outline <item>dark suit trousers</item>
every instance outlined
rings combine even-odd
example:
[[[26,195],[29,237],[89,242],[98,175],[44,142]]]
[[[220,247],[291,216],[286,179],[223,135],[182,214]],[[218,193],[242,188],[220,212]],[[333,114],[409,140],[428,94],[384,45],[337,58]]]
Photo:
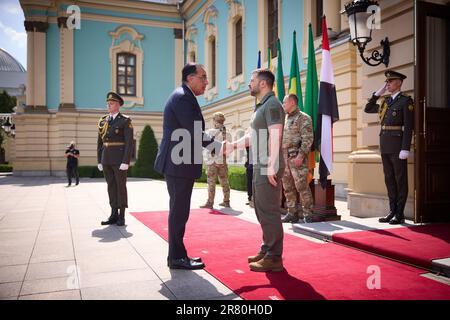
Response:
[[[103,165],[103,170],[105,178],[107,183],[108,189],[109,200],[111,208],[127,208],[127,187],[126,189],[127,171],[119,170],[119,165]]]
[[[390,209],[393,213],[403,216],[404,208],[407,200],[408,190],[408,181],[407,164],[407,160],[400,160],[398,152],[393,154],[381,154],[382,160],[386,186],[388,193]]]
[[[252,197],[253,193],[253,183],[252,185],[253,177],[253,167],[252,165],[248,165],[246,169],[247,187],[248,200],[250,201]]]
[[[185,227],[189,217],[192,191],[193,191],[194,179],[170,176],[166,175],[165,177],[170,198],[170,210],[168,220],[168,227],[169,249],[168,255],[170,259],[178,259],[187,257],[187,252],[183,240],[185,232]]]
[[[78,167],[76,166],[67,166],[66,171],[69,185],[70,184],[72,183],[72,178],[73,176],[76,180],[76,183],[79,183],[79,176]]]

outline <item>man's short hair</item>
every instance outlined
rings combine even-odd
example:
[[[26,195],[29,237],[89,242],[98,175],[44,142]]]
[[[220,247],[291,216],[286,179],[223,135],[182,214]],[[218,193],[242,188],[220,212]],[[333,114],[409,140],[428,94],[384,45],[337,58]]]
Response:
[[[202,65],[197,63],[189,63],[185,65],[182,70],[182,82],[187,82],[188,80],[187,81],[188,76],[195,74],[197,74],[197,70],[199,66],[202,67]]]
[[[261,81],[266,81],[267,85],[272,89],[275,81],[275,77],[273,73],[268,69],[255,69],[257,70],[253,71],[253,74],[256,74],[257,78]]]
[[[294,101],[297,106],[298,104],[298,98],[296,94],[292,94],[292,93],[288,95],[287,98],[292,101]]]

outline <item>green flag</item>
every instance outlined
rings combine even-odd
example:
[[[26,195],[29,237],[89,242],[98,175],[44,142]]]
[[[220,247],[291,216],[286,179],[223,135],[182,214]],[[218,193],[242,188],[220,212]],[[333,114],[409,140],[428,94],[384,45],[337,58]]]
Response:
[[[305,97],[304,112],[309,115],[312,119],[314,133],[316,128],[316,124],[318,101],[318,96],[319,92],[317,71],[314,45],[312,29],[311,24],[309,24],[309,31],[308,54],[308,58],[307,71],[306,82]]]
[[[314,46],[312,28],[310,23],[309,26],[309,31],[308,54],[307,73],[306,82],[304,112],[310,116],[312,120],[313,129],[315,133],[316,125],[317,114],[318,104],[318,96],[319,92],[317,71]],[[309,170],[308,181],[309,182],[313,179],[313,171],[315,167],[315,162],[319,160],[318,155],[316,155],[314,143],[308,158],[308,166]]]
[[[290,73],[289,90],[288,89],[289,94],[296,94],[298,98],[300,111],[301,110],[303,110],[303,103],[301,87],[300,70],[299,68],[298,57],[296,41],[296,33],[294,30],[293,35],[293,47],[291,65]]]
[[[278,59],[276,87],[277,96],[280,101],[283,101],[285,94],[285,87],[283,70],[282,65],[282,57],[280,39],[278,39],[277,42],[278,55]]]

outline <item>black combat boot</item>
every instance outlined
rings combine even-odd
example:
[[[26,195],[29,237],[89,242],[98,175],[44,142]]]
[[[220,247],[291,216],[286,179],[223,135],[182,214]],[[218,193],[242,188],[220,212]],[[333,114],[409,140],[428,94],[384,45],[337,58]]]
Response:
[[[125,208],[120,208],[120,211],[116,225],[119,226],[124,226],[125,224]]]
[[[107,221],[103,221],[102,220],[101,225],[108,225],[115,224],[117,222],[118,218],[118,209],[116,208],[112,208],[111,214]]]

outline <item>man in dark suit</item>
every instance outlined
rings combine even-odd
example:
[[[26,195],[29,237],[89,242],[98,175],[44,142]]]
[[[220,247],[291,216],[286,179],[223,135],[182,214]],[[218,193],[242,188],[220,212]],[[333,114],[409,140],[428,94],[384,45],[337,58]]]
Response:
[[[379,222],[393,224],[400,224],[404,222],[404,208],[407,200],[408,188],[407,159],[409,155],[414,124],[414,105],[411,97],[402,93],[401,90],[402,83],[406,76],[396,71],[389,70],[385,72],[386,82],[378,91],[373,94],[365,108],[365,112],[379,114],[381,128],[380,135],[380,149],[383,166],[385,181],[389,199],[390,211],[388,215],[379,219]],[[383,97],[380,105],[376,102],[387,91],[391,94]]]
[[[100,119],[98,125],[99,130],[97,147],[98,167],[100,171],[103,171],[108,187],[109,202],[112,209],[109,219],[100,223],[104,225],[116,224],[118,226],[124,226],[125,222],[125,208],[127,208],[127,190],[126,186],[127,174],[133,150],[133,127],[130,118],[120,113],[119,110],[124,102],[121,96],[113,92],[108,92],[107,97],[108,109],[109,113]]]
[[[205,133],[205,122],[198,103],[196,97],[203,94],[208,84],[206,72],[203,66],[198,64],[187,64],[182,71],[182,78],[183,84],[172,93],[167,102],[164,110],[163,135],[154,166],[156,171],[165,175],[166,182],[170,198],[170,209],[168,221],[169,250],[168,255],[168,266],[172,269],[200,269],[205,267],[200,258],[189,258],[183,240],[187,221],[189,217],[191,196],[195,179],[201,177],[203,156],[202,147],[221,153],[222,143],[214,142],[213,138]]]

